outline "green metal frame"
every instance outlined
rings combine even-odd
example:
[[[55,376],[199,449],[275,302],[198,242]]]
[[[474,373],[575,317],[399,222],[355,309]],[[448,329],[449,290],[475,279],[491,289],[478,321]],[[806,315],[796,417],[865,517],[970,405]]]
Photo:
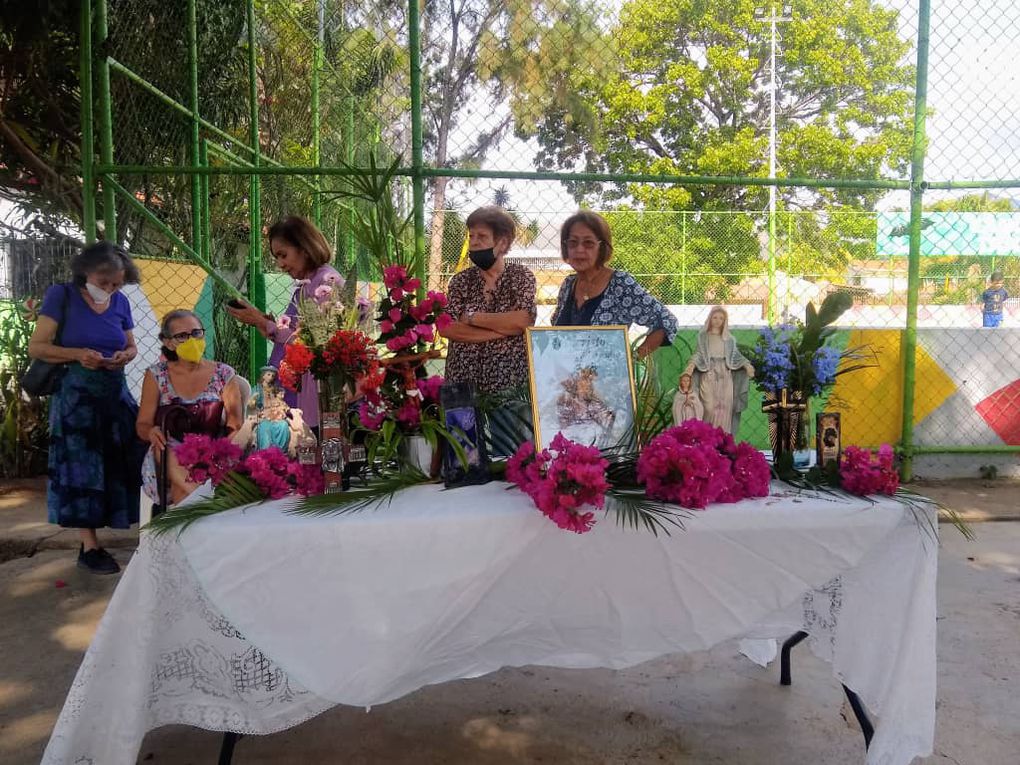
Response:
[[[283,175],[298,178],[311,190],[315,223],[323,225],[321,179],[370,172],[355,168],[354,103],[348,98],[344,147],[347,168],[323,165],[321,146],[320,76],[327,65],[324,54],[324,20],[321,0],[317,4],[317,34],[307,35],[312,46],[311,109],[312,119],[312,166],[285,166],[263,155],[260,148],[255,1],[247,0],[249,134],[243,142],[200,117],[196,2],[187,0],[189,103],[184,106],[104,51],[108,33],[108,0],[87,0],[82,4],[80,61],[82,149],[81,170],[84,201],[84,231],[89,242],[97,236],[96,191],[101,188],[104,237],[118,239],[116,201],[139,214],[206,271],[228,294],[241,296],[237,289],[211,266],[209,190],[210,176],[249,176],[249,222],[251,234],[247,263],[247,298],[259,308],[265,308],[265,281],[262,271],[261,177]],[[921,214],[925,190],[1017,188],[1020,180],[925,181],[927,86],[931,0],[918,0],[915,103],[910,180],[783,177],[709,176],[489,170],[426,166],[423,147],[420,0],[407,0],[411,126],[411,163],[396,173],[411,180],[418,277],[426,284],[425,182],[434,177],[555,181],[596,181],[690,185],[726,185],[910,191],[907,317],[902,346],[904,355],[902,438],[903,478],[911,477],[915,454],[1020,454],[1020,447],[924,447],[913,444],[916,373],[918,291],[920,283]],[[189,167],[118,165],[114,159],[111,70],[141,88],[190,121]],[[117,176],[169,173],[191,176],[192,226],[190,245],[115,181]],[[266,349],[259,333],[251,329],[249,366],[252,375],[265,363]],[[770,215],[769,284],[775,281],[775,217]],[[346,246],[351,254],[355,246],[348,229]],[[93,127],[98,121],[98,162]],[[775,314],[774,295],[769,302],[769,318]]]

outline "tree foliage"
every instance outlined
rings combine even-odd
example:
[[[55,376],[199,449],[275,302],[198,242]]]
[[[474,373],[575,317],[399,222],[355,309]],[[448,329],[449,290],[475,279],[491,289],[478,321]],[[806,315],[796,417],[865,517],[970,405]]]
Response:
[[[521,135],[539,140],[538,165],[600,172],[767,176],[769,110],[769,26],[753,16],[757,3],[745,0],[628,0],[615,21],[584,50],[568,52],[559,65],[543,69],[548,87],[516,92],[514,106]],[[898,13],[870,0],[794,0],[792,20],[779,24],[777,115],[779,176],[870,178],[904,171],[909,157],[912,68],[903,63],[911,44],[898,35]],[[577,182],[570,187],[578,200],[609,202],[630,197],[642,204],[670,209],[743,209],[763,207],[768,196],[765,188],[726,186],[673,187]],[[853,190],[784,191],[782,196],[785,207],[818,207],[828,204],[870,205],[879,192]]]
[[[82,198],[77,172],[80,153],[80,92],[78,80],[78,3],[71,0],[56,0],[46,3],[11,2],[0,4],[0,195],[26,208],[37,210],[55,217],[80,222],[82,214]]]
[[[424,148],[429,161],[437,167],[478,168],[508,132],[514,115],[504,106],[511,92],[540,90],[546,81],[538,76],[539,63],[550,47],[567,51],[575,41],[580,30],[592,28],[593,14],[581,0],[427,0],[423,3],[422,46]],[[432,184],[432,206],[429,272],[438,275],[442,270],[447,177],[437,177]],[[466,124],[472,125],[457,142],[455,132],[464,130]]]

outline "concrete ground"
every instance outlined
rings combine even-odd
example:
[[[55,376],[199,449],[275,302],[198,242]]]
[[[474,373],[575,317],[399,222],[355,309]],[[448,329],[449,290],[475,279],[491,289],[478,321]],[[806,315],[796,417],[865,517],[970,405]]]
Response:
[[[340,706],[299,727],[272,736],[244,738],[236,747],[235,764],[287,763],[519,765],[523,763],[683,763],[741,765],[862,764],[863,742],[827,665],[815,659],[805,645],[794,652],[794,686],[779,687],[777,666],[762,670],[738,655],[735,644],[725,644],[707,653],[662,658],[628,670],[557,670],[538,667],[506,669],[482,678],[434,686],[370,711]],[[1020,678],[1020,485],[971,481],[922,487],[975,520],[975,543],[944,526],[939,575],[939,680],[936,752],[924,765],[1014,765],[1020,762],[1020,697],[1013,691]],[[37,763],[79,663],[119,577],[91,575],[74,567],[75,535],[44,524],[45,508],[33,486],[22,485],[0,495],[0,748],[0,764]],[[138,761],[174,765],[215,762],[221,735],[175,725],[148,734]],[[124,532],[102,538],[123,565],[128,561],[136,536]]]

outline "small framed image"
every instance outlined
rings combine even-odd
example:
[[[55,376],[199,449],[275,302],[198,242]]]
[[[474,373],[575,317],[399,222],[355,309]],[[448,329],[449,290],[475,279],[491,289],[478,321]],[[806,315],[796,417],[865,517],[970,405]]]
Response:
[[[583,327],[533,327],[526,331],[535,443],[537,451],[548,447],[558,432],[574,442],[604,448],[619,445],[632,431],[636,415],[636,399],[628,332],[625,326],[587,326]]]
[[[823,467],[830,461],[839,462],[841,450],[841,415],[837,412],[824,412],[816,414],[816,438],[817,464]]]

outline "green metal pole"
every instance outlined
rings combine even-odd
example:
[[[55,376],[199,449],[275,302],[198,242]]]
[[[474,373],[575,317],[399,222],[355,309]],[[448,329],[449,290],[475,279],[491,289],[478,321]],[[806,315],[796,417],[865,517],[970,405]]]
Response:
[[[313,63],[311,77],[312,142],[312,160],[314,165],[321,166],[321,124],[320,101],[320,71],[322,67],[324,27],[324,9],[322,0],[317,2],[317,33],[313,46]],[[313,193],[313,219],[316,226],[322,228],[322,210],[319,178],[315,178],[316,189]]]
[[[198,119],[199,111],[197,21],[196,0],[187,0],[187,28],[189,83],[189,107],[192,114],[191,125],[190,162],[193,166],[202,166],[200,159],[200,127]],[[201,251],[201,185],[198,177],[193,175],[191,184],[192,204],[192,246],[197,251]]]
[[[242,294],[204,259],[201,254],[180,238],[173,230],[157,217],[141,202],[133,195],[111,178],[108,182],[112,191],[121,197],[129,208],[133,209],[168,240],[172,244],[177,247],[208,273],[213,280],[231,297],[244,298]]]
[[[999,446],[953,446],[929,447],[915,446],[911,449],[913,454],[985,454],[994,455],[998,454],[1005,455],[1020,453],[1020,446],[1006,445]]]
[[[201,246],[199,250],[204,258],[211,263],[211,219],[209,185],[210,181],[210,175],[204,175],[199,178],[201,183],[200,204],[200,220],[201,224],[200,241]],[[208,142],[203,139],[200,145],[200,154],[199,161],[202,166],[208,166]]]
[[[100,160],[103,165],[113,165],[112,102],[111,96],[109,59],[105,52],[105,45],[108,39],[108,17],[106,0],[98,0],[96,4],[96,37],[100,50],[104,52],[99,61],[100,138]],[[118,241],[116,214],[116,199],[112,188],[108,188],[107,175],[102,176],[103,188],[104,239],[114,242]]]
[[[912,476],[912,465],[914,452],[913,429],[916,376],[916,333],[919,290],[919,269],[921,246],[924,168],[926,149],[926,110],[930,16],[930,0],[920,0],[919,9],[914,122],[910,187],[910,214],[908,260],[908,284],[906,326],[903,339],[904,367],[902,437],[901,444],[903,457],[901,471],[902,479],[907,482]]]
[[[412,184],[416,260],[417,264],[416,275],[422,282],[423,288],[427,283],[426,268],[424,195],[421,66],[420,16],[419,0],[409,0],[409,39],[411,94],[412,150]]]
[[[774,202],[770,208],[768,226],[768,285],[767,318],[768,324],[774,324],[776,316],[776,295],[775,291],[776,275],[776,248],[775,243],[776,231]],[[775,195],[776,187],[770,187],[770,194]]]
[[[346,113],[345,148],[345,162],[353,168],[355,158],[354,113],[354,100],[352,96],[348,96]],[[346,250],[350,261],[347,265],[348,269],[354,267],[357,261],[356,252],[357,243],[354,232],[355,226],[355,211],[353,205],[349,204],[346,206]]]
[[[681,265],[681,304],[686,306],[686,287],[687,265],[687,214],[684,210],[681,214],[681,225],[682,247],[681,254],[682,258]]]
[[[942,190],[965,189],[990,189],[1013,188],[1020,188],[1020,179],[1006,179],[1002,180],[976,180],[928,182],[924,184],[925,190],[934,189]]]
[[[92,0],[83,0],[81,9],[80,50],[79,69],[81,112],[81,166],[83,210],[82,215],[82,222],[87,245],[96,241],[95,178],[94,173],[95,153],[93,130],[92,59]]]
[[[398,167],[393,175],[411,177],[419,175],[424,178],[445,176],[455,178],[640,183],[717,186],[768,186],[772,181],[760,177],[742,176],[682,176],[628,173],[623,174],[570,172],[479,170],[461,168],[435,168],[423,166],[417,174],[413,167]],[[864,180],[793,177],[775,179],[774,185],[782,187],[883,190],[907,190],[911,186],[908,180]],[[372,171],[364,167],[352,169],[341,166],[284,166],[263,156],[259,175],[328,176],[369,175]],[[98,166],[95,171],[138,175],[167,173],[167,167],[158,165],[115,165],[111,164]],[[175,174],[249,174],[247,170],[223,166],[200,168],[183,166],[172,168]],[[198,121],[206,131],[234,143],[235,139],[204,120]],[[138,77],[140,86],[155,94],[166,96]],[[167,103],[177,109],[185,116],[191,116],[187,108],[177,106],[167,96]],[[382,174],[386,169],[380,166],[374,174]],[[131,72],[118,64],[118,71]]]
[[[247,269],[248,275],[248,298],[251,303],[264,311],[266,307],[265,279],[262,270],[261,229],[261,181],[258,172],[261,162],[257,76],[257,42],[255,28],[255,0],[247,0],[246,7],[248,54],[249,143],[255,172],[250,175],[249,200],[249,248]],[[250,379],[255,380],[261,367],[265,366],[267,358],[266,342],[254,327],[249,327],[249,367]]]

